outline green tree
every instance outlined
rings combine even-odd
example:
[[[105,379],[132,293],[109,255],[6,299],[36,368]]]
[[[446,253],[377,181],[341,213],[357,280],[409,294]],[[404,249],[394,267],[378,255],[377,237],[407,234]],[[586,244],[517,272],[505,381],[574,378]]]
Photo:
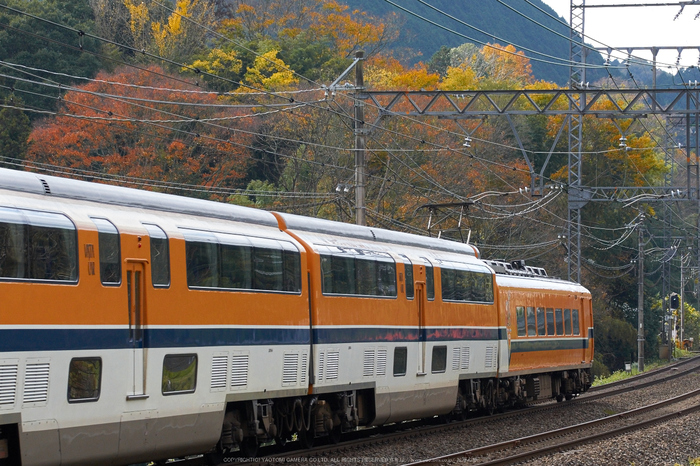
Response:
[[[0,56],[4,62],[89,78],[93,78],[102,65],[96,56],[83,51],[100,52],[100,43],[85,36],[79,36],[72,30],[33,18],[27,15],[2,8],[0,12],[0,22],[11,27],[0,29]],[[4,67],[3,74],[14,76],[19,79],[0,78],[0,98],[6,99],[13,93],[24,100],[27,106],[47,110],[56,110],[58,103],[57,99],[63,92],[55,87],[48,87],[20,80],[28,79],[34,82],[42,81],[32,76],[39,75],[54,83],[71,84],[77,81],[71,77],[44,73],[9,65]],[[87,0],[6,0],[5,4],[12,8],[69,28],[85,31],[94,30],[93,16]],[[31,114],[30,118],[35,119],[37,114]]]
[[[631,361],[636,354],[637,346],[636,340],[637,336],[636,328],[630,323],[615,317],[603,315],[596,320],[595,326],[596,330],[595,335],[595,350],[603,364],[613,371],[623,369],[625,361]]]
[[[21,159],[25,159],[28,145],[28,138],[31,131],[31,124],[27,115],[23,112],[14,108],[6,108],[0,109],[0,158],[0,162],[4,167],[15,168],[14,164],[4,158]],[[9,101],[5,104],[14,105],[14,101]],[[18,103],[20,107],[23,104]]]

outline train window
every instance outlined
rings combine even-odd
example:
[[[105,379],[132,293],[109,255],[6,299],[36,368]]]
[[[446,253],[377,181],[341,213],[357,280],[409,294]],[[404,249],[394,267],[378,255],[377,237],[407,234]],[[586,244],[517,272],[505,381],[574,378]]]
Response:
[[[410,260],[405,256],[401,256],[405,258],[404,266],[406,282],[406,296],[409,300],[414,298],[414,283],[413,270],[413,266]]]
[[[426,294],[428,300],[435,300],[434,275],[434,270],[432,266],[429,261],[426,259]]]
[[[102,360],[98,357],[90,358],[74,358],[70,361],[69,370],[67,399],[69,403],[96,401],[100,398],[101,378]]]
[[[536,328],[535,311],[534,307],[527,307],[527,330],[528,336],[536,336]]]
[[[68,218],[61,214],[6,208],[0,208],[0,278],[42,280],[76,282],[78,275],[77,246],[76,228]]]
[[[441,271],[442,298],[446,301],[459,301],[489,303],[493,303],[493,279],[491,273],[484,270],[472,270],[450,269],[443,267]]]
[[[355,269],[355,261],[353,257],[334,256],[336,255],[330,257],[329,263],[330,267],[331,282],[332,284],[330,288],[324,291],[328,293],[337,294],[356,294]]]
[[[397,296],[396,269],[395,263],[391,260],[383,260],[385,259],[380,257],[376,259],[377,269],[377,287],[376,294],[380,296],[393,297]]]
[[[283,287],[284,281],[283,252],[279,247],[277,241],[265,240],[254,238],[253,261],[253,288],[259,290],[284,291]]]
[[[572,335],[571,318],[571,310],[569,309],[564,309],[564,326],[565,334],[568,335]]]
[[[98,229],[100,273],[101,281],[103,285],[119,285],[121,282],[121,268],[120,239],[118,230],[112,223],[105,219],[95,218],[91,219]]]
[[[538,307],[537,310],[537,327],[538,331],[537,332],[538,336],[542,336],[546,335],[546,328],[545,313],[544,308]]]
[[[243,289],[301,293],[301,263],[299,250],[290,242],[220,233],[214,233],[182,229],[186,242],[186,264],[189,287],[213,288],[232,290]]]
[[[245,237],[235,238],[241,240],[235,244],[233,235],[226,235],[232,238],[221,238],[221,244],[219,245],[220,259],[220,287],[231,289],[253,289],[253,268],[252,261],[253,249],[250,243]]]
[[[356,259],[355,264],[356,282],[357,288],[356,293],[360,295],[372,295],[376,294],[375,289],[377,286],[377,263],[373,260]]]
[[[147,230],[149,235],[151,255],[151,271],[152,283],[154,287],[168,287],[170,284],[170,268],[169,247],[168,238],[164,231],[159,226],[148,224],[143,224]]]
[[[559,335],[564,335],[564,325],[563,318],[562,309],[557,308],[555,311],[556,327],[556,334]]]
[[[321,265],[323,280],[323,294],[333,294],[397,297],[396,265],[391,257],[385,254],[366,251],[346,251],[344,255],[321,255]]]
[[[219,286],[218,242],[215,235],[207,232],[192,231],[185,234],[186,244],[186,257],[187,281],[189,287],[208,287],[213,288]]]
[[[577,309],[573,309],[572,312],[573,335],[580,335],[579,314],[579,310]]]
[[[40,280],[77,281],[77,242],[75,226],[68,218],[60,214],[32,211],[23,211],[24,216],[28,223],[28,240],[27,249],[30,278]]]
[[[458,291],[455,285],[456,271],[451,269],[441,268],[441,277],[442,299],[451,301],[458,300]],[[461,294],[459,297],[461,298]]]
[[[555,331],[554,312],[553,308],[547,308],[546,311],[547,330],[547,334],[548,336],[555,335]]]
[[[407,360],[407,347],[396,347],[394,353],[394,357],[393,376],[406,376]]]
[[[29,278],[29,270],[27,262],[27,248],[28,236],[26,231],[27,227],[23,217],[19,211],[12,209],[0,208],[0,276],[4,278],[17,278],[24,279]]]
[[[167,395],[185,393],[194,393],[196,386],[197,360],[197,354],[186,354],[184,355],[166,355],[163,362],[162,385],[162,394]]]
[[[431,373],[438,373],[445,372],[446,364],[447,346],[433,346],[432,354]]]
[[[517,333],[518,337],[526,335],[526,327],[525,308],[522,306],[516,306],[517,326]]]
[[[284,282],[283,287],[283,291],[301,293],[301,260],[299,251],[291,243],[285,242],[280,242],[283,246],[285,248],[283,252],[283,277]]]

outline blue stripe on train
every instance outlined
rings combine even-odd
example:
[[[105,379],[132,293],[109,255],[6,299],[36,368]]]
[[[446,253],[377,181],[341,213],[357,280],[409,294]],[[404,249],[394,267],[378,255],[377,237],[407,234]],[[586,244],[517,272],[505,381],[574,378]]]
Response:
[[[310,343],[310,331],[304,328],[181,328],[144,328],[144,346],[155,348],[173,347],[306,345]],[[19,351],[49,351],[103,349],[125,349],[133,346],[127,329],[104,329],[100,328],[84,329],[57,328],[53,329],[0,329],[0,352]],[[502,328],[429,328],[421,330],[417,328],[317,328],[313,330],[314,343],[325,344],[385,342],[446,341],[490,341],[506,339],[506,331]],[[513,340],[512,351],[535,351],[555,349],[571,349],[586,348],[590,345],[587,339],[576,338],[572,339],[527,341]]]
[[[129,333],[127,329],[80,329],[59,328],[55,329],[0,329],[0,352],[23,351],[50,351],[73,350],[109,349],[117,349],[131,347],[128,339]]]
[[[505,329],[481,328],[429,328],[425,329],[411,328],[315,328],[314,333],[314,343],[323,344],[331,344],[361,342],[367,343],[376,342],[404,342],[427,341],[494,340],[500,339],[504,340],[506,336]]]
[[[575,338],[570,339],[562,339],[550,340],[542,339],[533,341],[521,340],[511,340],[511,353],[524,352],[542,351],[563,350],[570,350],[585,349],[589,347],[589,340],[585,338]]]
[[[310,343],[310,333],[308,329],[269,328],[244,328],[240,329],[220,328],[170,328],[168,329],[144,329],[144,343],[137,342],[136,346],[158,348],[175,347],[265,345],[301,345]],[[51,351],[109,349],[124,349],[133,347],[134,343],[128,339],[130,335],[128,329],[105,329],[99,328],[83,329],[57,328],[55,329],[0,329],[0,352],[21,351]]]

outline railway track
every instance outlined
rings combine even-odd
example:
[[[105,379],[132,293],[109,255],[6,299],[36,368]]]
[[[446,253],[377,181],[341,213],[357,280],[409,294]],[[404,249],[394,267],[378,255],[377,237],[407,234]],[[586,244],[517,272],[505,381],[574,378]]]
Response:
[[[471,430],[483,425],[548,411],[554,411],[635,391],[681,377],[697,371],[700,366],[700,358],[692,358],[657,370],[597,388],[565,403],[557,403],[551,399],[545,403],[535,404],[523,409],[514,410],[489,416],[484,416],[456,422],[438,423],[434,419],[432,425],[426,425],[415,422],[378,429],[368,429],[346,434],[344,441],[338,444],[323,445],[312,449],[280,452],[276,447],[261,450],[260,454],[265,456],[265,462],[276,462],[289,464],[315,462],[310,458],[315,458],[319,463],[329,458],[340,458],[376,445],[389,444],[404,439],[419,438],[464,428]],[[244,458],[235,458],[236,464],[260,464],[260,459],[253,462],[246,462]],[[644,380],[652,377],[655,380]],[[611,418],[604,422],[612,422]]]
[[[624,379],[598,386],[592,387],[587,393],[595,392],[619,386],[638,382],[638,381],[676,371],[687,366],[700,366],[700,357],[696,356],[680,360],[675,363],[664,366],[651,371],[641,373],[629,378]]]
[[[484,466],[506,465],[528,460],[536,457],[623,434],[632,431],[642,429],[654,424],[661,423],[700,411],[700,389],[650,405],[610,416],[600,419],[542,433],[439,457],[407,464],[407,466],[460,463],[474,463]],[[680,404],[684,405],[679,409],[665,409]],[[494,458],[487,456],[496,454],[502,457]]]

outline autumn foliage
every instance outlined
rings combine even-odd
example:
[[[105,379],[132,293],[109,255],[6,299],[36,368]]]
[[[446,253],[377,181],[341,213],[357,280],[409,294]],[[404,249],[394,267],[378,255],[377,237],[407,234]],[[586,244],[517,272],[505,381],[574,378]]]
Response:
[[[425,205],[479,199],[467,212],[449,209],[444,218],[458,218],[487,258],[531,260],[548,268],[551,275],[565,276],[570,259],[558,237],[568,233],[567,190],[549,190],[541,199],[524,193],[533,172],[547,183],[569,184],[569,116],[481,114],[478,118],[460,118],[455,108],[478,111],[510,103],[514,109],[536,106],[565,110],[571,103],[563,93],[554,103],[545,92],[510,102],[515,90],[555,90],[557,84],[535,80],[529,58],[511,44],[465,44],[452,48],[444,47],[432,57],[419,57],[415,51],[387,47],[397,39],[401,25],[394,13],[378,18],[334,0],[54,0],[7,0],[12,7],[31,6],[44,17],[61,18],[72,28],[96,35],[80,37],[79,49],[59,46],[76,43],[74,32],[61,34],[47,26],[0,11],[4,23],[52,38],[52,45],[4,32],[0,39],[3,61],[51,70],[51,82],[61,82],[61,88],[47,90],[45,82],[26,80],[25,70],[6,69],[0,87],[1,119],[7,128],[0,132],[0,144],[8,153],[2,162],[13,167],[25,161],[30,168],[66,172],[114,182],[135,182],[148,189],[168,190],[235,203],[348,222],[354,221],[356,106],[362,100],[366,145],[366,210],[369,225],[425,233],[429,215]],[[677,173],[664,163],[669,154],[686,157],[680,147],[664,152],[658,146],[673,135],[660,121],[582,117],[582,184],[588,187],[659,186],[672,176],[692,178],[687,172]],[[629,230],[619,242],[620,230],[632,229],[638,210],[653,214],[650,206],[590,202],[581,212],[581,223],[590,227],[581,240],[584,265],[610,264],[601,274],[584,270],[584,282],[600,289],[600,300],[618,309],[611,319],[597,320],[610,329],[617,328],[635,303],[636,283],[626,269],[637,250]],[[347,71],[359,49],[364,51],[364,87],[373,92],[372,100],[353,89],[353,69],[332,89],[327,86]],[[626,103],[596,101],[592,109],[608,114]],[[474,91],[503,90],[480,100],[472,100]],[[416,109],[428,106],[443,117],[416,115]],[[606,279],[610,270],[622,270],[619,280]],[[383,111],[399,93],[408,97]],[[446,230],[442,237],[458,239],[460,234]],[[451,101],[434,98],[446,94]]]
[[[101,173],[178,183],[188,183],[213,187],[235,186],[245,175],[250,155],[246,148],[250,143],[250,136],[238,130],[248,124],[239,120],[235,128],[228,127],[225,121],[206,121],[211,119],[236,116],[236,111],[216,106],[221,103],[215,94],[202,92],[195,87],[167,77],[162,69],[152,66],[145,70],[124,68],[111,75],[102,73],[97,76],[97,80],[66,93],[59,113],[56,117],[39,122],[31,134],[27,160],[88,171],[92,176]]]

